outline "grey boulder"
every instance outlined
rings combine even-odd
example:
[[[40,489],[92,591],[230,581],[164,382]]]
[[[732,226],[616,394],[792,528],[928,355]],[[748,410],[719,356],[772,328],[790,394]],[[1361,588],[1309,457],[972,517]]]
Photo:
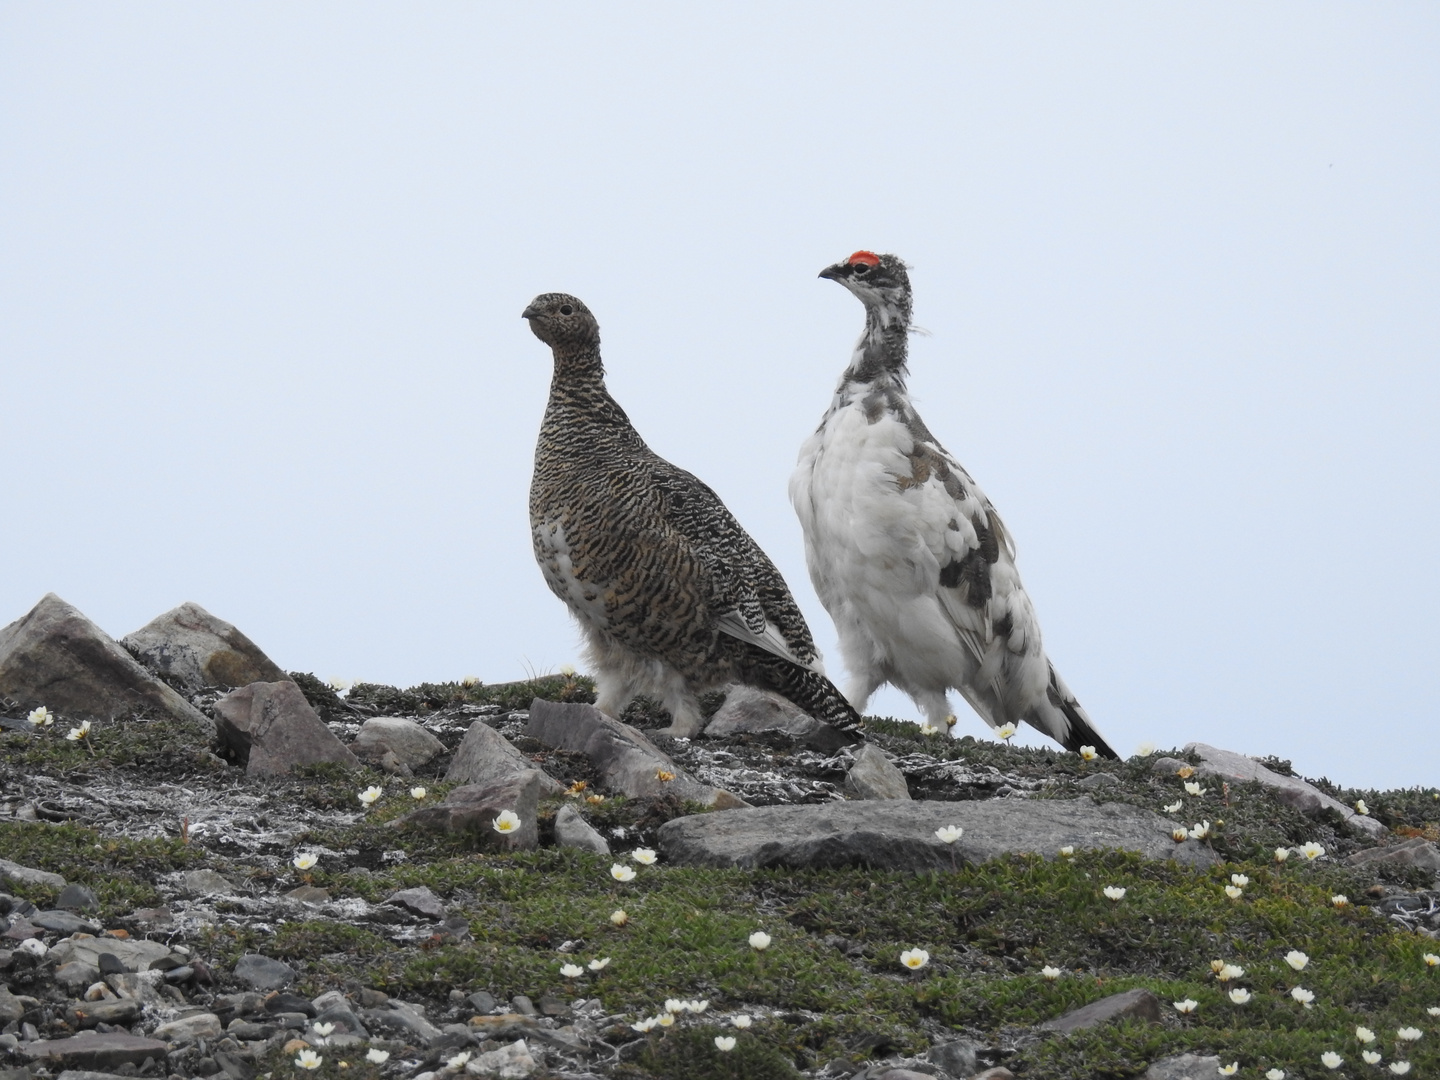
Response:
[[[535,764],[503,736],[481,719],[472,723],[451,761],[445,776],[447,782],[469,785],[483,785],[520,771],[534,768]],[[541,781],[545,794],[559,793],[565,787],[546,774]]]
[[[388,823],[389,827],[464,833],[472,833],[480,847],[494,850],[535,848],[538,844],[537,815],[542,773],[535,769],[528,769],[485,785],[469,785],[454,789],[438,804],[420,809]],[[520,819],[518,830],[502,835],[493,828],[498,815],[507,810],[513,811]]]
[[[198,604],[187,602],[163,614],[121,640],[121,644],[142,664],[152,672],[194,690],[204,687],[238,688],[257,682],[277,682],[287,678],[286,674],[245,635],[231,624],[212,615]]]
[[[147,1057],[163,1063],[168,1047],[163,1041],[126,1034],[86,1032],[72,1037],[38,1041],[20,1045],[20,1052],[33,1061],[56,1061],[75,1068],[90,1070],[102,1070],[126,1064],[141,1065]]]
[[[147,969],[152,962],[162,959],[170,955],[170,948],[163,943],[133,938],[129,939],[82,937],[73,937],[58,942],[50,951],[50,955],[58,965],[75,962],[101,969],[100,956],[107,954],[113,956],[127,971],[139,971]]]
[[[190,723],[207,737],[213,732],[212,722],[176,692],[145,669],[123,647],[72,606],[50,592],[28,614],[0,630],[0,694],[28,707],[42,705],[66,718],[109,719],[135,712],[158,713]]]
[[[66,880],[62,875],[28,867],[5,859],[0,859],[0,883],[9,880],[25,884],[38,885],[53,888],[62,889],[66,887]]]
[[[360,763],[353,753],[331,732],[305,698],[299,687],[292,680],[253,683],[221,697],[214,705],[219,736],[252,775],[285,775],[295,766],[332,762],[359,769]]]
[[[233,973],[238,981],[255,991],[266,991],[282,989],[295,981],[296,973],[290,966],[280,961],[258,954],[244,954],[237,963]]]
[[[567,804],[560,808],[555,817],[554,824],[556,841],[559,846],[594,852],[607,855],[611,853],[608,843],[596,829],[590,825],[574,806]]]
[[[1358,866],[1391,866],[1397,867],[1414,866],[1440,875],[1440,848],[1423,837],[1412,837],[1398,843],[1364,849],[1348,857],[1344,862]]]
[[[1172,822],[1150,811],[1120,803],[1098,805],[1086,796],[1071,800],[998,800],[955,802],[915,801],[876,801],[763,807],[710,813],[671,820],[658,829],[658,846],[668,860],[677,864],[750,867],[832,867],[858,865],[880,869],[941,870],[952,867],[952,859],[974,864],[1006,853],[1034,853],[1053,859],[1061,847],[1123,849],[1157,860],[1172,859],[1191,866],[1208,866],[1219,860],[1213,851],[1190,839],[1177,845],[1171,837]],[[935,835],[938,828],[961,825],[964,837],[948,846]]]
[[[704,730],[706,738],[722,738],[748,734],[777,734],[785,736],[824,754],[832,754],[853,741],[850,737],[834,728],[809,716],[787,699],[771,692],[737,683],[729,689],[725,701],[712,717]]]
[[[911,800],[903,774],[891,761],[884,751],[872,743],[862,744],[855,752],[852,764],[846,775],[844,790],[854,798],[864,800]]]
[[[417,915],[438,920],[443,919],[447,913],[442,901],[428,887],[420,886],[394,892],[386,899],[385,903],[402,907]]]
[[[553,702],[536,699],[531,702],[527,734],[552,748],[585,754],[602,775],[607,786],[632,798],[667,795],[721,809],[747,806],[731,793],[699,783],[683,771],[639,730],[607,716],[591,705]]]
[[[409,769],[417,768],[444,752],[444,744],[430,732],[413,721],[402,717],[375,717],[366,721],[351,748],[356,757],[369,761],[380,761],[389,751]]]
[[[1039,1025],[1041,1031],[1069,1032],[1093,1027],[1106,1022],[1127,1018],[1143,1020],[1148,1023],[1160,1023],[1162,1014],[1160,1001],[1153,993],[1142,988],[1136,988],[1106,997],[1071,1011],[1057,1018]]]
[[[1204,1056],[1192,1054],[1183,1054],[1152,1063],[1144,1074],[1143,1080],[1213,1080],[1218,1074],[1220,1063],[1218,1056]]]

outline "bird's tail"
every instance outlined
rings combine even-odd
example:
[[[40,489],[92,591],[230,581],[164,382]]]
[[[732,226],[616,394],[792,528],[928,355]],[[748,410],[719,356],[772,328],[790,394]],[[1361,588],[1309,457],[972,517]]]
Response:
[[[786,660],[747,643],[736,643],[742,646],[744,653],[737,666],[743,680],[756,686],[780,694],[813,718],[819,720],[840,731],[853,734],[857,741],[863,737],[858,733],[863,719],[840,691],[827,677],[811,669]]]
[[[1082,746],[1092,746],[1101,757],[1119,759],[1118,755],[1095,729],[1087,714],[1051,664],[1049,668],[1049,683],[1047,687],[1047,708],[1043,705],[1033,711],[1034,715],[1025,717],[1031,724],[1057,740],[1069,751],[1078,752]]]

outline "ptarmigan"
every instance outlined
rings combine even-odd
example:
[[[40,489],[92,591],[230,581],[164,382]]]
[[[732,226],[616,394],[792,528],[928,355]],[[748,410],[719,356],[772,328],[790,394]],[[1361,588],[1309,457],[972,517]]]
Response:
[[[702,727],[697,693],[735,681],[778,692],[815,718],[846,731],[858,728],[861,718],[824,674],[810,631],[779,572],[706,484],[651,452],[605,387],[597,321],[583,303],[573,296],[553,292],[539,296],[522,312],[535,335],[553,349],[554,373],[538,441],[529,505],[534,551],[549,588],[566,603],[582,628],[602,711],[616,717],[633,697],[642,693],[659,699],[674,717],[667,734],[691,737]]]
[[[905,385],[912,296],[905,266],[898,257],[861,251],[819,274],[846,286],[865,305],[866,325],[819,429],[803,445],[789,492],[803,528],[808,566],[817,593],[834,620],[850,676],[847,698],[860,711],[880,684],[889,682],[912,696],[930,724],[942,729],[955,723],[947,698],[949,688],[957,689],[992,728],[1025,721],[1072,750],[1091,745],[1100,755],[1116,757],[1046,657],[1036,616],[1016,570],[1014,542],[991,504],[963,467],[938,443],[911,404]]]

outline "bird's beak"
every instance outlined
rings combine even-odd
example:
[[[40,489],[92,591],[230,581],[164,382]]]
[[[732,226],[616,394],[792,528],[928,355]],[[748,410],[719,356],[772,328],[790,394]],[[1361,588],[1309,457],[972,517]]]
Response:
[[[821,271],[818,276],[820,278],[840,281],[850,275],[850,269],[848,263],[841,262],[830,266]]]
[[[542,313],[537,305],[532,302],[522,313],[522,318],[527,320],[538,316]]]

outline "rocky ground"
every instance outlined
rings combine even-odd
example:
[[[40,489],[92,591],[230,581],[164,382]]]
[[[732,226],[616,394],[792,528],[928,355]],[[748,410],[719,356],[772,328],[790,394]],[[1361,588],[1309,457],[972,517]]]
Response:
[[[704,737],[677,741],[655,733],[667,718],[641,701],[619,723],[592,710],[589,680],[566,674],[523,684],[439,683],[406,690],[363,684],[341,694],[305,673],[283,673],[235,628],[188,604],[117,643],[53,596],[0,637],[0,1080],[90,1080],[84,1073],[235,1080],[304,1075],[401,1080],[480,1076],[691,1078],[1211,1077],[1234,1061],[1238,1075],[1339,1076],[1440,1074],[1440,956],[1440,791],[1348,791],[1202,744],[1113,763],[965,738],[923,737],[914,726],[870,717],[865,744],[852,745],[777,700],[743,690],[713,697]]]

